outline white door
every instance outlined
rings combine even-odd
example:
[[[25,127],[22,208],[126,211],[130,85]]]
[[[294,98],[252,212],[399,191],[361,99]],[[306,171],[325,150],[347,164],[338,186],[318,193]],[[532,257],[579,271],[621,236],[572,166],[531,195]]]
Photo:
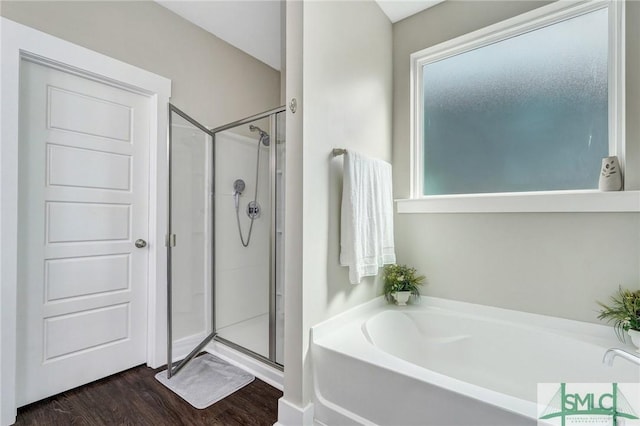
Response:
[[[137,239],[147,240],[148,222],[150,98],[117,87],[23,60],[21,64],[19,162],[18,290],[17,405],[21,406],[143,363],[146,359],[148,250],[134,245]]]

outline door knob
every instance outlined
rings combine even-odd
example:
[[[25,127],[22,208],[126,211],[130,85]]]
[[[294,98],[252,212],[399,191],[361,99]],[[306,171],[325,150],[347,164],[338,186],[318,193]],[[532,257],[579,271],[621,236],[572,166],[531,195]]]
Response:
[[[147,242],[146,241],[142,239],[139,239],[135,241],[135,246],[138,248],[143,248],[147,246]]]

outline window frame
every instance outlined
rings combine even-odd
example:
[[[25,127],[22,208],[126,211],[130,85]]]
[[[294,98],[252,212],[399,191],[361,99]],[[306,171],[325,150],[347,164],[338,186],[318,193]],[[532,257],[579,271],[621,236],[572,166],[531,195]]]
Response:
[[[421,200],[422,209],[429,211],[428,205],[435,204],[435,211],[442,211],[443,207],[436,204],[455,199],[455,211],[474,211],[473,203],[480,198],[482,206],[481,211],[494,210],[487,207],[493,197],[497,201],[495,211],[548,211],[536,204],[538,200],[548,205],[560,197],[567,196],[604,194],[596,190],[539,191],[474,194],[423,195],[424,170],[423,143],[424,135],[423,122],[423,66],[468,51],[488,45],[593,11],[608,8],[608,48],[609,52],[608,65],[608,94],[609,108],[608,112],[609,154],[618,156],[623,174],[625,166],[625,36],[624,1],[608,0],[594,0],[585,2],[568,1],[559,1],[447,41],[411,54],[410,99],[411,107],[411,171],[410,194],[411,200]],[[567,211],[554,206],[551,211]],[[415,213],[416,206],[408,209]],[[560,202],[562,206],[568,203]]]

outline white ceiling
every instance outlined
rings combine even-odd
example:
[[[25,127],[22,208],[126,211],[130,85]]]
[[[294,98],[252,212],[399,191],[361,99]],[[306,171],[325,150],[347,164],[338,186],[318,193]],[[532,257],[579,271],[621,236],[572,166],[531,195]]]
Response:
[[[231,1],[207,0],[203,1],[181,0],[155,0],[156,2],[250,55],[258,59],[277,70],[281,69],[281,2],[276,0],[253,0]]]
[[[392,23],[394,23],[406,18],[428,8],[432,7],[444,1],[445,0],[414,0],[410,1],[404,0],[376,0],[378,4],[385,14],[388,16]]]
[[[156,2],[248,54],[258,59],[277,70],[281,70],[282,50],[282,24],[281,1],[276,0],[156,0]],[[392,22],[396,22],[437,4],[445,0],[376,0],[380,7]]]

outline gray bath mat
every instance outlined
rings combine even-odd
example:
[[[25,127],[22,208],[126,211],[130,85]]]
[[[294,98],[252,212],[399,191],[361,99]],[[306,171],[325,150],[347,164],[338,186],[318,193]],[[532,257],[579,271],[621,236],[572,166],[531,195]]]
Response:
[[[254,376],[210,354],[204,354],[192,360],[181,370],[170,379],[168,379],[166,370],[156,374],[156,379],[196,408],[203,409],[226,397],[255,380]]]

